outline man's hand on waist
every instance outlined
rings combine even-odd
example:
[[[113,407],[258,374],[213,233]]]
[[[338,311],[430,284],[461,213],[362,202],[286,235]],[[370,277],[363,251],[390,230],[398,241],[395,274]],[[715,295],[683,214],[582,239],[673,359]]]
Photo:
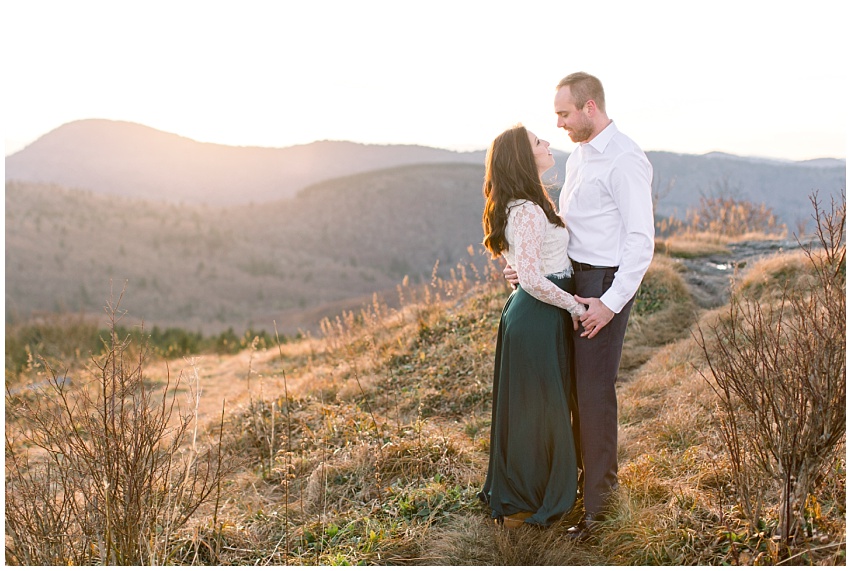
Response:
[[[610,309],[598,298],[585,298],[575,295],[576,302],[582,303],[588,306],[588,310],[579,318],[584,330],[579,337],[586,337],[590,339],[596,336],[598,332],[610,322],[616,314]]]

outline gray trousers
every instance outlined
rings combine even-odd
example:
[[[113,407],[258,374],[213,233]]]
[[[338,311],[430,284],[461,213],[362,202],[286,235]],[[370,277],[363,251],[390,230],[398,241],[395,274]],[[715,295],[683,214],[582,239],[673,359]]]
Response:
[[[582,469],[581,484],[586,517],[593,518],[605,511],[607,498],[617,487],[617,447],[618,415],[615,389],[627,323],[634,298],[592,339],[581,337],[582,327],[573,333],[574,349],[574,383],[578,422],[574,419],[573,427]],[[611,285],[614,279],[615,269],[593,269],[575,272],[575,288],[578,296],[599,298]]]

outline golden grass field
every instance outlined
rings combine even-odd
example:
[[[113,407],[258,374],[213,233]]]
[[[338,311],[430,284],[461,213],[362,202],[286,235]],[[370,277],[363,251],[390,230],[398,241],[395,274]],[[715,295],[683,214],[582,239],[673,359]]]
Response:
[[[613,511],[594,541],[578,544],[564,538],[578,511],[549,529],[497,529],[475,496],[486,475],[494,342],[501,308],[510,290],[499,277],[472,279],[475,269],[421,286],[399,285],[397,310],[377,297],[359,312],[344,313],[323,323],[323,334],[265,349],[250,348],[232,356],[200,355],[173,360],[149,359],[144,371],[148,386],[176,388],[179,406],[193,414],[199,442],[219,442],[232,467],[217,490],[182,527],[164,534],[154,529],[145,539],[151,546],[147,563],[262,565],[306,564],[453,565],[608,565],[845,564],[845,439],[804,506],[808,532],[790,548],[769,533],[777,505],[765,505],[766,530],[752,530],[734,495],[730,463],[717,428],[718,401],[704,375],[709,374],[694,332],[723,318],[725,308],[698,309],[682,276],[683,266],[664,252],[692,246],[672,244],[656,254],[628,328],[618,392],[620,407],[620,486]],[[739,278],[737,288],[755,297],[771,296],[785,280],[802,280],[808,271],[803,254],[789,253],[753,264]],[[8,412],[20,404],[7,395],[7,465],[12,441],[17,453],[25,451],[26,421]],[[95,563],[104,547],[79,548],[72,563]],[[7,530],[6,563],[27,563]]]

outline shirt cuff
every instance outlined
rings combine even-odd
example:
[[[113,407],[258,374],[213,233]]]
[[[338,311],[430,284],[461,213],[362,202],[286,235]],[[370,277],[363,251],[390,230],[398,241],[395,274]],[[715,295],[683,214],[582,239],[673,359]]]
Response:
[[[629,300],[627,299],[622,299],[622,296],[618,296],[611,288],[600,297],[600,301],[607,307],[616,314],[619,314],[620,312]]]

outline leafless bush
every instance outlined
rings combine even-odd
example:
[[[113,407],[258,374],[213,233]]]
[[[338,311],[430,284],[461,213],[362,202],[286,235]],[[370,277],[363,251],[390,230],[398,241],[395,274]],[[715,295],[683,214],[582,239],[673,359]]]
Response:
[[[173,387],[169,380],[159,389],[152,389],[142,372],[147,348],[131,348],[131,342],[116,335],[119,302],[107,304],[111,337],[104,340],[105,351],[101,357],[92,357],[91,381],[69,387],[46,362],[48,383],[33,399],[7,394],[7,407],[18,408],[20,422],[6,427],[6,556],[8,562],[31,565],[101,564],[106,565],[164,564],[170,562],[169,539],[192,515],[198,507],[215,496],[225,472],[218,447],[213,443],[199,444],[196,417],[197,391],[190,391],[196,402],[189,404],[192,410],[181,410],[176,395],[186,381],[180,376]]]
[[[713,326],[708,341],[700,330],[698,339],[711,372],[712,379],[705,377],[719,397],[719,425],[732,466],[737,493],[743,510],[755,527],[759,525],[770,490],[765,484],[773,481],[779,488],[778,536],[787,547],[798,538],[803,525],[805,505],[819,476],[830,462],[845,433],[846,376],[845,359],[846,322],[845,245],[844,236],[845,202],[843,193],[841,205],[831,201],[831,212],[822,211],[816,194],[811,197],[817,229],[818,247],[801,245],[811,267],[813,277],[808,287],[786,283],[780,297],[749,298],[740,292],[733,292],[728,313]]]
[[[729,236],[739,236],[754,232],[785,235],[787,227],[779,221],[771,209],[762,204],[755,204],[748,201],[727,197],[702,197],[697,207],[689,212],[687,224],[697,232],[704,231]]]
[[[750,235],[779,237],[787,235],[787,227],[777,217],[773,210],[764,204],[756,204],[747,200],[734,198],[730,196],[702,196],[697,206],[688,210],[683,221],[673,215],[656,221],[656,230],[659,237],[702,235],[722,236],[729,238],[738,238]]]

